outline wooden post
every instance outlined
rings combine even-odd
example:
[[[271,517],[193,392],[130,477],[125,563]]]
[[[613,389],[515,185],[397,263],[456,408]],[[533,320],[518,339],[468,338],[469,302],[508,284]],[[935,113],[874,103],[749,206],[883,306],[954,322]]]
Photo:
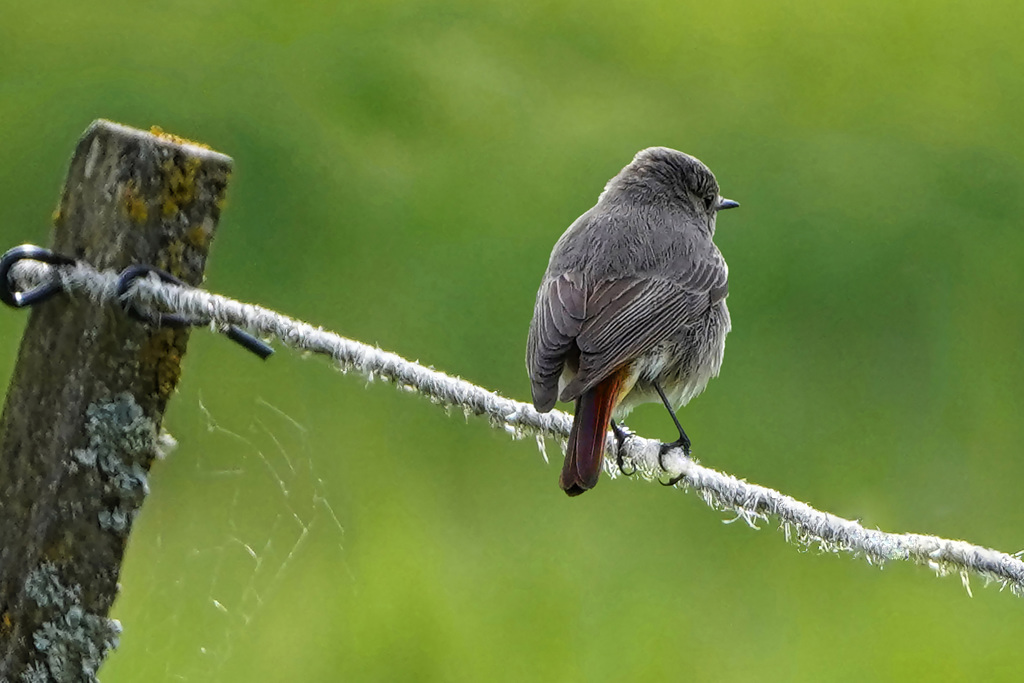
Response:
[[[159,434],[164,409],[179,379],[189,331],[153,328],[130,319],[120,311],[62,294],[32,309],[0,421],[0,681],[91,681],[107,652],[117,644],[120,625],[106,617],[116,594],[121,563],[130,528],[148,489],[146,479],[151,462],[159,453]],[[156,265],[192,285],[201,284],[209,247],[218,221],[232,165],[231,158],[160,131],[144,132],[100,120],[89,127],[74,152],[56,217],[51,249],[101,268],[119,270],[136,263]]]

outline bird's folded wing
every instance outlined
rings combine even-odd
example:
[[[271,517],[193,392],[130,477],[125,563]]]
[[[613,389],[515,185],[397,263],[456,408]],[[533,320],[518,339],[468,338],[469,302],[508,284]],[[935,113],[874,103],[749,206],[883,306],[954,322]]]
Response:
[[[624,277],[600,281],[589,286],[578,273],[568,273],[547,281],[539,292],[528,342],[527,363],[531,378],[534,402],[539,410],[550,410],[558,397],[558,381],[569,353],[579,352],[579,371],[561,393],[561,400],[570,401],[594,386],[629,361],[648,351],[680,330],[699,321],[710,307],[727,295],[727,272],[724,262],[716,253],[717,258],[702,259],[687,270],[688,277],[676,281],[644,276]]]
[[[578,273],[567,273],[543,283],[539,292],[528,338],[526,362],[531,380],[533,400],[536,408],[543,412],[550,410],[556,403],[558,392],[558,381],[567,358],[574,350],[575,340],[582,328],[586,315],[586,305],[585,290],[582,275]]]

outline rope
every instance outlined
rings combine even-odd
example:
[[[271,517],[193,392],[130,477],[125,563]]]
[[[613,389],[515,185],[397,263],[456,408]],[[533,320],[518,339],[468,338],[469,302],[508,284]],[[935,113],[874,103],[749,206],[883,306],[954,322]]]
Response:
[[[8,276],[11,284],[22,290],[57,281],[68,294],[83,295],[96,304],[137,307],[154,315],[169,312],[193,319],[210,321],[210,326],[221,332],[233,324],[263,338],[273,338],[294,349],[329,356],[344,370],[357,372],[368,380],[384,379],[405,390],[423,395],[438,405],[489,418],[491,426],[503,429],[516,438],[535,436],[543,452],[543,437],[566,440],[573,419],[563,412],[538,413],[532,405],[511,400],[467,381],[436,371],[391,353],[336,334],[261,307],[197,289],[161,281],[154,275],[138,278],[120,297],[117,293],[119,273],[100,272],[85,264],[51,265],[22,259],[13,265]],[[969,594],[969,572],[1009,588],[1014,595],[1024,596],[1024,563],[1019,557],[965,542],[927,535],[888,533],[819,510],[775,490],[747,482],[699,464],[677,448],[663,455],[664,470],[659,463],[660,442],[630,434],[623,442],[623,459],[648,481],[664,476],[679,480],[674,487],[694,490],[715,510],[730,511],[756,529],[758,522],[777,517],[788,540],[832,552],[847,552],[876,564],[903,559],[930,567],[940,576],[958,572]],[[614,479],[619,473],[615,458],[607,458],[606,471]],[[609,433],[607,451],[615,455],[619,445]]]

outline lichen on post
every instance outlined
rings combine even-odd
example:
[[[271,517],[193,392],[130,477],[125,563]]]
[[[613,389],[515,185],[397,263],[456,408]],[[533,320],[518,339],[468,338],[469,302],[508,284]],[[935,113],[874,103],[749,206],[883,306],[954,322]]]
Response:
[[[148,490],[147,473],[159,451],[158,435],[165,407],[179,380],[188,337],[188,329],[161,329],[140,323],[119,312],[61,295],[35,307],[26,327],[0,421],[0,680],[92,680],[105,654],[116,645],[119,625],[106,617],[116,594],[122,558],[131,525]],[[210,244],[217,226],[231,170],[231,158],[157,129],[146,132],[99,120],[86,131],[74,152],[55,220],[51,249],[103,269],[120,270],[133,263],[155,265],[193,286],[201,283]]]

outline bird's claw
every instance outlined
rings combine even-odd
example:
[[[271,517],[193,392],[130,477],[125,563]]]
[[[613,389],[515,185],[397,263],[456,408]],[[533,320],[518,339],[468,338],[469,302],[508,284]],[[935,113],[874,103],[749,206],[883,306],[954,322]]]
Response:
[[[625,461],[623,455],[625,440],[633,434],[630,431],[612,421],[611,426],[617,442],[616,462],[619,468],[620,472],[626,476],[631,476],[637,472],[637,468],[633,467],[630,471],[626,471]]]
[[[664,455],[676,448],[681,447],[685,457],[689,458],[691,445],[690,439],[684,435],[679,439],[670,443],[662,443],[659,448],[659,465],[663,471],[669,471],[665,465],[663,459]],[[665,486],[674,486],[685,478],[685,473],[671,478],[668,482],[660,482]]]

